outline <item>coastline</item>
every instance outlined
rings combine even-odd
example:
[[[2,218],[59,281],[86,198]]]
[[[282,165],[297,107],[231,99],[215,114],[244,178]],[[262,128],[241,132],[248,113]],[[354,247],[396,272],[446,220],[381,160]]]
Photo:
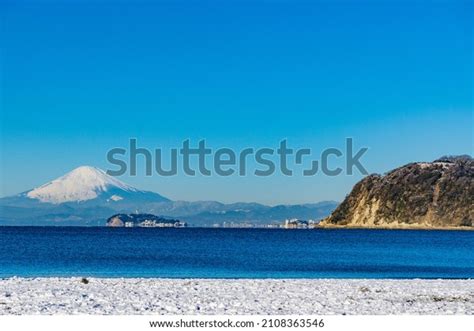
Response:
[[[416,226],[370,226],[348,225],[341,225],[328,224],[324,225],[316,225],[315,227],[309,228],[286,229],[282,227],[223,227],[201,226],[189,226],[183,229],[218,229],[229,230],[235,229],[268,230],[283,230],[287,231],[300,230],[337,229],[345,229],[349,230],[353,229],[380,230],[424,230],[428,231],[432,230],[459,231],[474,231],[474,227],[438,227]],[[102,225],[99,226],[95,225],[88,226],[68,225],[10,225],[0,224],[0,228],[78,228],[127,228],[125,227],[117,227]],[[184,228],[176,227],[151,227],[154,229],[182,229]],[[137,228],[149,229],[147,227],[134,227]]]
[[[422,226],[401,225],[389,226],[384,225],[382,226],[371,226],[349,225],[343,225],[325,224],[321,224],[314,228],[315,229],[357,229],[380,230],[424,230],[428,231],[432,230],[457,231],[474,231],[474,227],[444,227]]]
[[[255,314],[266,315],[347,315],[352,314],[371,315],[405,314],[438,315],[455,314],[474,315],[474,279],[458,280],[438,279],[434,280],[414,279],[398,280],[388,279],[205,279],[131,278],[88,278],[85,284],[81,278],[62,278],[58,277],[42,278],[24,278],[12,277],[0,279],[0,315],[23,314],[85,314],[114,315],[130,314],[181,315],[251,315]]]

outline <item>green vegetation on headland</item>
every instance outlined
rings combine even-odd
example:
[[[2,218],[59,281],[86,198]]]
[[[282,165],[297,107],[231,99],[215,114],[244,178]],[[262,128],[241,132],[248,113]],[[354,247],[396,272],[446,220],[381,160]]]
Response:
[[[365,178],[355,185],[352,191],[330,216],[325,219],[320,223],[320,227],[369,228],[433,229],[474,229],[474,160],[469,156],[460,156],[456,157],[444,157],[432,162],[416,163],[411,163],[391,171],[384,175],[371,175]]]

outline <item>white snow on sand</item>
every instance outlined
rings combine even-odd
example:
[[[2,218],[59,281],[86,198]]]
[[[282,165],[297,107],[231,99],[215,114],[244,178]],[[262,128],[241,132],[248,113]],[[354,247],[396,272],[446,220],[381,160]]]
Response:
[[[336,280],[332,279],[304,280],[224,280],[182,279],[122,279],[90,278],[88,284],[83,284],[80,278],[14,278],[0,279],[0,314],[188,314],[263,314],[267,315],[306,314],[445,314],[474,314],[474,280]]]

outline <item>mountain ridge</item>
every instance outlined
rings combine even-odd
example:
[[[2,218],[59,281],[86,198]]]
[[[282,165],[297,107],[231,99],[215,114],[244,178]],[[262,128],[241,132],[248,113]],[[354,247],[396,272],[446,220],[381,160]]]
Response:
[[[119,213],[149,213],[172,218],[179,218],[195,226],[211,226],[216,223],[227,222],[253,222],[259,224],[278,221],[293,217],[319,219],[328,215],[336,207],[337,202],[327,201],[313,204],[268,206],[254,202],[225,204],[215,201],[172,201],[157,193],[139,190],[108,175],[102,170],[94,167],[82,166],[58,178],[38,187],[14,196],[0,198],[0,225],[63,225],[88,226],[105,225],[105,220],[112,215]]]

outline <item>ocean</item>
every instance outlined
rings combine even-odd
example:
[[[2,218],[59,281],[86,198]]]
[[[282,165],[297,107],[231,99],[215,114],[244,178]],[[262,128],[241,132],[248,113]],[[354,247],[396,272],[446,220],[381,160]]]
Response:
[[[0,277],[22,276],[27,277],[60,276],[99,277],[154,277],[179,278],[387,278],[474,278],[474,231],[451,231],[332,229],[301,230],[261,229],[221,229],[199,228],[168,229],[158,228],[45,227],[0,227]]]

